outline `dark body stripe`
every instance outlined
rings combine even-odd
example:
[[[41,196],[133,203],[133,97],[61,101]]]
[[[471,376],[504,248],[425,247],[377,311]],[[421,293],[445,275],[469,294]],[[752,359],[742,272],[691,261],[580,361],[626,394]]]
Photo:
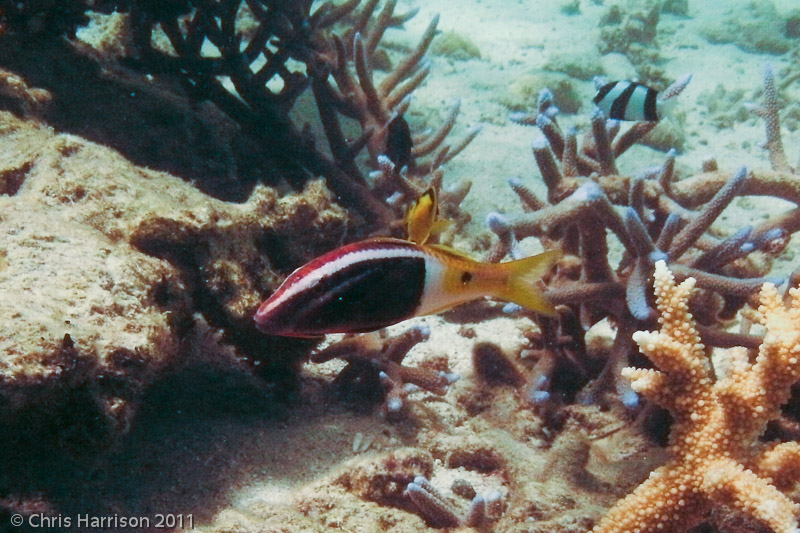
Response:
[[[607,84],[600,88],[592,101],[607,112],[609,118],[619,120],[638,120],[655,121],[659,120],[657,104],[658,98],[658,91],[637,82],[618,81]],[[604,102],[610,98],[609,94],[622,88],[622,84],[628,84],[612,101]]]
[[[399,256],[379,257],[381,250],[406,250],[408,243],[385,241],[373,244],[357,243],[323,255],[292,274],[271,298],[283,297],[283,301],[263,315],[258,313],[256,319],[263,331],[274,334],[304,336],[371,331],[394,324],[412,316],[420,304],[425,284],[425,260],[420,253]],[[340,260],[342,266],[309,287],[287,296],[282,295],[294,285],[324,266]],[[361,252],[378,252],[378,257],[360,260]]]
[[[593,101],[595,104],[599,104],[606,96],[619,82],[615,82],[609,83],[599,89]]]
[[[358,332],[375,330],[396,323],[413,315],[421,300],[425,277],[425,261],[422,257],[402,258],[389,258],[358,262],[321,281],[317,286],[300,294],[286,302],[288,316],[294,317],[293,321],[307,331],[325,333],[333,331],[342,332]]]
[[[609,113],[609,118],[621,120],[626,120],[625,112],[630,99],[636,89],[641,85],[632,81],[629,86],[615,99],[610,108]]]
[[[645,120],[650,121],[658,121],[660,117],[658,117],[656,103],[657,105],[657,99],[658,91],[655,90],[648,87],[644,87],[648,90],[647,91],[644,104],[644,116]]]

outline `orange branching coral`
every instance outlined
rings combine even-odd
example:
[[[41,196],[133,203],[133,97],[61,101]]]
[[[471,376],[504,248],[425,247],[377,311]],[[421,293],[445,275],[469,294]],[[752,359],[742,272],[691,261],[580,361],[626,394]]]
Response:
[[[800,476],[800,444],[759,442],[768,421],[779,417],[781,405],[789,399],[790,387],[800,379],[800,289],[790,290],[791,304],[787,310],[774,284],[765,284],[761,290],[759,313],[767,332],[753,363],[741,356],[745,350],[732,349],[733,361],[726,361],[725,369],[714,368],[687,305],[696,280],[690,277],[678,286],[663,260],[656,264],[654,285],[661,329],[657,332],[638,331],[633,337],[643,353],[656,365],[657,369],[624,368],[623,375],[632,381],[632,388],[669,410],[674,418],[669,447],[671,460],[651,473],[646,481],[614,506],[594,529],[593,533],[620,532],[684,531],[709,515],[712,509],[726,508],[762,523],[780,533],[797,532],[800,506],[780,491],[791,488]]]

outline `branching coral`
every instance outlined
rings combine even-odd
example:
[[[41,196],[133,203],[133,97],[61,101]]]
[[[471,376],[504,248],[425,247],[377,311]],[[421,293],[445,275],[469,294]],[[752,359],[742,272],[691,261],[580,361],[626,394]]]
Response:
[[[635,330],[651,326],[655,313],[648,288],[655,261],[664,259],[679,278],[694,277],[702,290],[691,302],[692,310],[703,319],[698,327],[705,343],[711,346],[758,346],[757,336],[728,332],[718,326],[731,317],[765,281],[780,281],[762,277],[769,271],[769,257],[781,252],[791,234],[800,229],[800,207],[772,216],[757,226],[746,226],[729,235],[723,235],[711,225],[734,199],[745,194],[777,197],[798,204],[800,200],[800,179],[788,169],[782,152],[772,78],[768,68],[766,78],[766,102],[759,114],[766,117],[772,171],[723,171],[716,168],[716,162],[708,161],[702,173],[687,179],[676,179],[674,150],[668,153],[663,164],[634,176],[619,175],[616,159],[653,128],[653,123],[640,122],[621,133],[618,121],[608,121],[597,111],[591,117],[591,133],[579,148],[577,132],[561,130],[549,90],[541,93],[537,118],[514,117],[522,123],[535,123],[543,135],[533,143],[533,152],[547,190],[547,200],[542,200],[518,178],[509,182],[529,212],[513,215],[491,215],[487,223],[499,238],[489,257],[497,261],[506,254],[516,255],[516,241],[532,235],[544,240],[545,246],[558,246],[580,260],[564,262],[557,276],[548,283],[550,299],[564,307],[557,323],[542,322],[547,335],[555,339],[563,330],[582,338],[583,332],[604,318],[610,318],[619,330],[606,369],[599,378],[595,392],[614,382],[624,398],[626,386],[615,378],[633,350],[629,335]],[[622,259],[616,267],[609,259],[609,234],[613,234],[625,250]],[[665,96],[675,97],[689,80],[685,77],[663,92]]]
[[[210,100],[258,140],[260,147],[275,163],[282,176],[298,185],[313,175],[321,175],[345,206],[366,216],[374,227],[386,228],[397,213],[385,204],[386,192],[372,189],[356,162],[356,157],[366,145],[372,166],[378,168],[378,156],[394,151],[391,125],[399,125],[410,101],[409,96],[422,83],[430,69],[423,57],[434,36],[438,17],[433,19],[417,47],[377,84],[374,80],[370,63],[385,32],[414,16],[415,11],[402,15],[395,15],[396,0],[387,1],[379,11],[377,1],[370,1],[358,12],[360,0],[352,0],[339,5],[324,3],[311,12],[312,1],[281,3],[258,0],[209,0],[201,2],[181,2],[165,7],[148,2],[128,1],[136,54],[127,61],[145,72],[174,74],[193,98]],[[456,105],[437,132],[414,139],[414,143],[395,157],[398,169],[390,175],[397,176],[402,165],[426,175],[458,153],[474,136],[474,132],[452,149],[444,143],[459,110]],[[290,117],[296,101],[311,86],[330,154],[316,146],[307,124],[299,129]],[[340,125],[340,115],[357,120],[362,132],[350,141]],[[418,159],[431,154],[427,162]],[[415,195],[406,195],[406,204]]]
[[[377,164],[378,155],[386,154],[390,139],[390,125],[395,118],[403,116],[408,109],[411,93],[426,79],[431,67],[423,58],[434,37],[438,23],[438,16],[432,19],[417,46],[377,85],[374,79],[371,65],[380,38],[392,23],[393,10],[396,5],[395,1],[387,2],[373,27],[356,31],[352,37],[352,43],[346,43],[334,33],[330,38],[333,49],[320,55],[331,72],[336,88],[327,83],[327,76],[314,75],[314,90],[320,109],[327,110],[336,109],[344,115],[358,120],[363,131],[369,134],[366,143],[373,165]],[[427,155],[438,148],[453,126],[458,109],[456,105],[438,131],[416,141],[409,155],[398,154],[396,164],[418,166],[414,159]],[[340,160],[352,155],[352,150],[332,143],[331,148]],[[339,127],[335,116],[323,117],[326,128]],[[373,10],[378,3],[372,1],[367,9]],[[442,152],[436,159],[440,161],[447,155]],[[339,136],[330,135],[329,139],[338,140]],[[411,18],[404,15],[401,20]],[[425,167],[433,166],[429,163]]]
[[[460,104],[455,103],[437,130],[413,136],[403,116],[409,108],[412,92],[426,79],[431,65],[423,58],[434,37],[438,23],[438,15],[432,19],[417,46],[377,84],[371,64],[375,60],[378,43],[387,29],[413,17],[416,12],[394,16],[396,1],[386,2],[372,26],[366,23],[379,2],[370,1],[343,37],[332,34],[326,39],[327,49],[317,54],[317,61],[311,63],[312,87],[331,152],[339,165],[355,170],[355,156],[365,143],[370,157],[369,165],[373,168],[374,191],[381,199],[389,199],[391,204],[407,203],[432,185],[441,188],[441,174],[437,169],[462,151],[474,138],[481,129],[473,127],[462,140],[452,146],[445,143],[458,115]],[[359,139],[348,143],[342,130],[339,115],[357,120],[363,133]],[[446,204],[457,206],[464,197],[445,193],[442,199]],[[469,189],[468,181],[464,186]]]
[[[765,121],[767,139],[764,146],[768,150],[772,169],[778,172],[786,172],[791,173],[793,170],[789,164],[785,154],[781,137],[777,91],[771,65],[767,64],[764,69],[764,101],[762,105],[750,103],[745,106]]]
[[[295,183],[302,183],[310,173],[324,176],[328,184],[348,206],[362,204],[365,211],[385,220],[389,218],[387,211],[370,193],[362,177],[340,167],[313,146],[313,141],[298,130],[289,118],[289,112],[311,80],[301,72],[286,65],[292,59],[301,62],[312,60],[315,54],[314,35],[339,20],[357,5],[352,1],[337,9],[327,5],[310,14],[311,2],[305,1],[278,5],[271,2],[241,2],[234,0],[199,2],[196,6],[189,2],[172,3],[167,7],[147,2],[129,1],[132,34],[137,56],[128,60],[135,66],[150,73],[176,73],[184,88],[194,98],[210,100],[256,138],[284,176]],[[166,43],[157,39],[157,28],[166,36]]]
[[[796,442],[776,443],[759,441],[768,421],[778,418],[781,405],[788,401],[792,385],[800,380],[800,331],[796,328],[800,317],[800,289],[790,289],[790,307],[785,307],[775,286],[767,283],[761,290],[759,312],[766,334],[754,361],[749,361],[744,351],[733,354],[727,372],[713,367],[688,306],[695,283],[694,278],[688,278],[678,286],[663,260],[656,265],[654,286],[659,313],[660,332],[637,331],[632,338],[658,369],[625,368],[622,375],[631,380],[634,389],[669,410],[674,419],[669,448],[671,459],[657,470],[631,494],[616,504],[595,528],[593,532],[684,531],[707,516],[711,509],[728,508],[764,523],[777,532],[786,533],[797,531],[800,506],[780,491],[791,488],[800,475],[800,445]]]
[[[398,413],[404,406],[404,399],[408,394],[422,389],[441,396],[446,393],[450,384],[458,379],[458,375],[442,370],[420,367],[411,367],[402,364],[404,358],[413,347],[427,339],[430,333],[425,327],[417,326],[409,329],[400,335],[388,338],[385,330],[371,333],[346,336],[341,340],[311,354],[311,362],[320,363],[339,358],[346,360],[349,365],[337,376],[337,382],[352,393],[353,384],[360,383],[362,388],[369,389],[369,383],[380,384],[386,413],[390,415]]]
[[[464,510],[451,501],[434,486],[423,476],[417,476],[412,483],[408,484],[405,493],[424,517],[426,521],[436,527],[453,527],[462,526],[477,527],[487,525],[498,514],[496,509],[502,506],[501,495],[498,491],[493,491],[485,496],[478,494],[474,495],[468,509]]]
[[[378,46],[388,30],[400,27],[418,11],[396,14],[397,0],[352,0],[341,3],[277,2],[262,0],[186,0],[164,4],[147,0],[36,2],[0,3],[0,27],[8,49],[22,48],[36,64],[43,55],[63,55],[68,64],[79,59],[84,72],[103,66],[113,77],[131,85],[130,93],[156,94],[172,103],[192,107],[184,113],[191,119],[200,107],[205,120],[215,123],[210,136],[220,135],[222,178],[232,184],[217,183],[220,178],[189,176],[200,188],[220,198],[242,201],[257,183],[275,184],[285,181],[298,190],[312,177],[322,176],[340,204],[352,213],[355,232],[386,231],[408,203],[437,179],[437,170],[462,150],[478,134],[475,128],[455,144],[448,140],[458,114],[458,102],[444,114],[440,127],[413,133],[404,119],[413,91],[421,85],[431,69],[425,55],[435,35],[438,17],[433,18],[418,44],[390,70],[390,64],[396,54]],[[117,43],[114,53],[101,47],[87,54],[89,48],[76,38],[76,31],[90,20],[99,21],[97,12],[114,12],[113,38]],[[366,167],[378,171],[379,179],[369,180],[361,155],[367,147]],[[59,102],[59,87],[46,86]],[[390,72],[375,76],[373,64]]]

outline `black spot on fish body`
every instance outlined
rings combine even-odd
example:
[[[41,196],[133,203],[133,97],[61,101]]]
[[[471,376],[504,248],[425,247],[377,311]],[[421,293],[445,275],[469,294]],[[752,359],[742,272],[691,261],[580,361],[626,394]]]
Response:
[[[386,155],[395,165],[398,170],[404,167],[410,167],[413,162],[412,154],[411,152],[413,145],[410,129],[402,115],[396,115],[389,123],[387,127],[386,148]]]

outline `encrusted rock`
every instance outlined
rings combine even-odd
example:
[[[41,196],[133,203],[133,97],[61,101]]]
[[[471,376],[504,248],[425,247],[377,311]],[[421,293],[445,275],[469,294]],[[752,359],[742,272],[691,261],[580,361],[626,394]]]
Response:
[[[113,442],[128,429],[142,394],[153,381],[211,348],[193,340],[205,331],[225,330],[211,340],[236,365],[238,360],[279,361],[262,367],[286,366],[308,346],[304,343],[284,344],[258,334],[250,318],[256,306],[290,270],[324,250],[337,246],[345,235],[347,218],[320,181],[310,182],[302,192],[283,195],[266,187],[257,187],[244,205],[213,199],[177,177],[135,166],[114,151],[3,113],[0,117],[0,193],[0,363],[0,424],[8,445],[41,445],[41,434],[54,434],[68,442],[46,443],[84,452]]]

